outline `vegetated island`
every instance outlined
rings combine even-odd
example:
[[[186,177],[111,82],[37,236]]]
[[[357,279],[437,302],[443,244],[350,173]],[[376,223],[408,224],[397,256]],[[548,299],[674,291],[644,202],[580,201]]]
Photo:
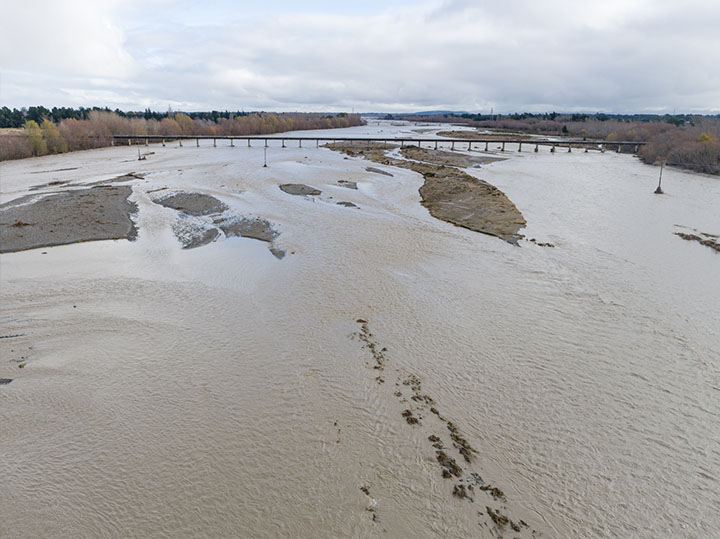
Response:
[[[182,135],[215,136],[241,136],[270,134],[289,131],[340,128],[363,125],[364,121],[359,114],[335,113],[294,113],[238,112],[153,112],[148,109],[144,112],[129,112],[97,108],[47,108],[40,106],[27,109],[10,109],[4,106],[0,110],[0,161],[111,146],[113,135],[131,135],[141,137],[148,135],[160,135],[170,139]]]
[[[504,193],[492,185],[469,174],[457,167],[465,167],[469,164],[482,162],[486,163],[503,159],[490,157],[470,157],[449,152],[422,148],[415,146],[406,146],[401,149],[401,154],[408,159],[399,159],[388,157],[385,152],[398,146],[373,143],[368,145],[356,146],[351,143],[327,143],[325,147],[352,156],[365,158],[383,164],[412,170],[422,175],[425,183],[419,189],[422,205],[426,207],[433,217],[474,231],[498,237],[516,246],[522,237],[519,231],[525,226],[526,222],[522,214]]]
[[[386,115],[385,119],[398,119],[412,121],[447,123],[486,130],[580,138],[589,141],[601,141],[610,149],[619,149],[611,146],[614,141],[642,142],[637,155],[646,164],[663,164],[707,174],[720,175],[720,116],[678,114],[668,115],[636,114],[632,115],[610,114],[560,114],[553,112],[543,114],[521,113],[502,115],[465,114],[395,115]],[[473,131],[453,131],[451,136],[455,138],[473,138]],[[620,152],[633,152],[634,147],[619,147]]]

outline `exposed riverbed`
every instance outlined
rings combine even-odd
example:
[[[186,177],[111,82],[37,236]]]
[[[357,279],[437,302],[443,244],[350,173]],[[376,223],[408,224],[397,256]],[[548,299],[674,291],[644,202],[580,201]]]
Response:
[[[662,180],[666,195],[653,195],[658,172],[627,155],[541,152],[457,152],[463,172],[501,190],[527,221],[517,245],[431,217],[418,191],[426,181],[419,172],[319,148],[268,148],[268,168],[263,168],[263,148],[152,146],[155,154],[140,162],[134,148],[118,147],[0,164],[0,203],[82,189],[106,193],[91,186],[133,173],[111,188],[132,188],[127,200],[138,237],[34,249],[0,255],[0,500],[0,537],[38,536],[469,537],[711,537],[720,526],[720,336],[720,254],[697,241],[685,241],[676,231],[706,239],[720,233],[720,181],[667,169]],[[410,134],[417,127],[374,122],[369,126],[331,131],[341,136]]]

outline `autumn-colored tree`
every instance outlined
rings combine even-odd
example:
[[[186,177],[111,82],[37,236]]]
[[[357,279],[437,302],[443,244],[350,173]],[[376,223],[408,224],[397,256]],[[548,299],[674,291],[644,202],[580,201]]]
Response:
[[[48,151],[46,143],[43,137],[43,134],[41,129],[37,122],[33,120],[30,120],[25,123],[24,128],[28,138],[28,143],[33,156],[38,156],[47,154]]]
[[[182,130],[180,126],[176,120],[172,118],[164,118],[160,123],[157,134],[165,136],[176,136],[182,134]]]
[[[194,129],[195,124],[194,124],[192,119],[188,115],[181,113],[176,113],[174,118],[177,123],[180,127],[182,134],[189,135],[195,134]]]
[[[46,144],[49,153],[63,153],[67,151],[68,147],[67,143],[58,130],[56,124],[49,120],[45,119],[41,125],[42,134]]]

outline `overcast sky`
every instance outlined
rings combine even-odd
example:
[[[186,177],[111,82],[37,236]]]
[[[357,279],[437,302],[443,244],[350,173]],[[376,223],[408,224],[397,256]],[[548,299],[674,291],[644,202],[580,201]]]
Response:
[[[526,111],[689,112],[720,113],[720,0],[532,0],[429,0],[295,1],[77,0],[4,0],[0,22],[0,104],[6,106],[106,106],[128,110],[177,110],[390,111],[395,112],[440,109],[505,112]]]

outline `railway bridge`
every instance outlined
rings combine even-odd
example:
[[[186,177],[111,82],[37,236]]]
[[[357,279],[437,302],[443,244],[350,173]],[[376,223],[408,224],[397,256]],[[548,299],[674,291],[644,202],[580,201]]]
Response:
[[[212,141],[214,147],[221,141],[228,140],[231,147],[235,147],[235,142],[244,143],[250,148],[253,142],[260,143],[267,147],[272,143],[278,143],[284,148],[289,143],[295,143],[302,148],[304,144],[317,147],[321,144],[341,142],[359,146],[365,144],[369,146],[373,144],[392,145],[415,145],[419,147],[459,149],[490,151],[490,144],[499,144],[498,149],[506,152],[506,145],[516,145],[518,153],[523,151],[523,146],[532,148],[538,153],[540,146],[549,147],[551,152],[565,148],[570,152],[573,148],[587,151],[591,150],[604,151],[609,147],[620,153],[622,148],[632,148],[635,154],[644,143],[633,141],[603,141],[565,138],[561,139],[529,137],[501,137],[493,136],[485,138],[449,138],[385,137],[338,137],[316,136],[277,136],[255,135],[248,136],[190,135],[165,136],[161,135],[112,135],[112,144],[140,144],[161,143],[164,147],[168,142],[177,141],[181,147],[185,143],[194,141],[198,148],[201,141]]]

